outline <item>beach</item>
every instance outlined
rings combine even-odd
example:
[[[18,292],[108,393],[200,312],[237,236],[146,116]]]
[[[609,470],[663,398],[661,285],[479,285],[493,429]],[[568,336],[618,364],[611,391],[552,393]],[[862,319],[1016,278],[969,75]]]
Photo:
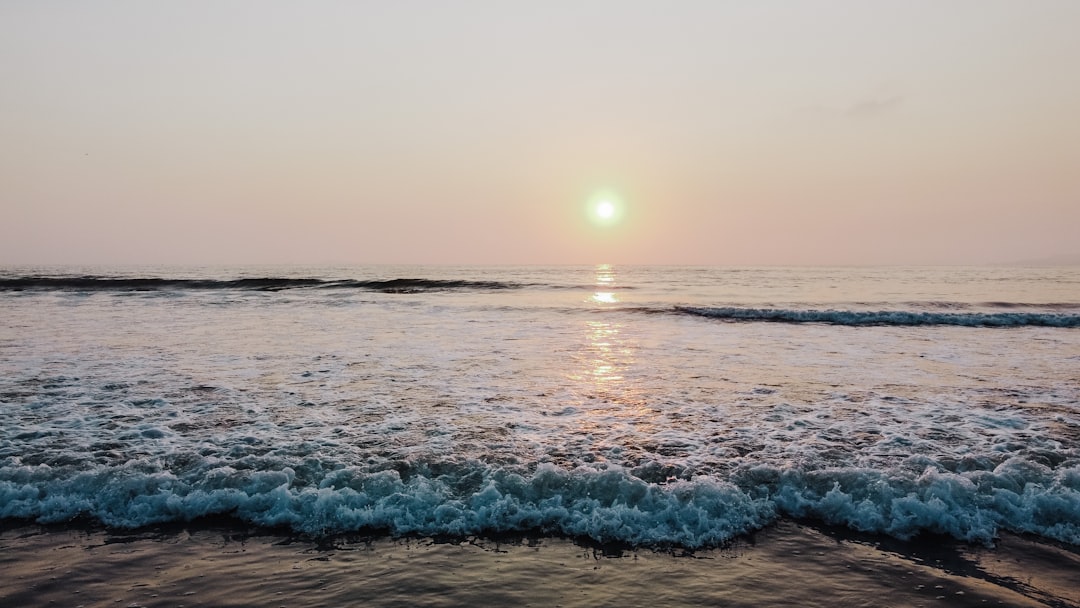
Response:
[[[721,606],[1080,606],[1080,69],[1080,0],[932,2],[592,2],[576,3],[34,2],[0,1],[0,573],[0,608],[48,607]]]
[[[719,548],[695,551],[604,546],[558,538],[480,538],[443,539],[346,536],[316,539],[216,522],[118,533],[94,528],[15,526],[0,531],[0,606],[246,607],[273,606],[631,606],[1080,606],[1080,554],[1077,550],[1008,534],[992,548],[935,538],[883,543],[794,522],[783,522]]]

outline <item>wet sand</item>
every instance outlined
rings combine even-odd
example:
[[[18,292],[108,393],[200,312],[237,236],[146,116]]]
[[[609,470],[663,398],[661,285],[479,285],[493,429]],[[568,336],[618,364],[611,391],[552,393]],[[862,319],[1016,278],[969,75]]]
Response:
[[[129,533],[74,527],[9,526],[0,532],[0,606],[86,606],[159,607],[226,606],[696,606],[1080,606],[1080,549],[1006,535],[993,549],[933,537],[907,543],[786,521],[723,548],[692,552],[605,547],[552,538],[474,539],[450,541],[426,538],[346,537],[319,540],[299,539],[278,531],[246,529],[235,524],[204,523]]]

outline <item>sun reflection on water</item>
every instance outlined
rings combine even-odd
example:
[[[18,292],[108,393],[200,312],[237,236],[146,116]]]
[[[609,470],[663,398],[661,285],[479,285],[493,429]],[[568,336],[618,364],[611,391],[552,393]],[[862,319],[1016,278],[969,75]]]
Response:
[[[629,363],[628,359],[632,361],[632,354],[619,340],[619,326],[605,321],[588,321],[586,325],[587,331],[586,339],[588,350],[591,357],[588,362],[587,374],[596,382],[602,385],[623,379],[620,369]]]
[[[596,290],[592,295],[590,299],[592,302],[602,304],[613,304],[619,301],[614,290],[616,286],[616,277],[614,267],[608,264],[599,264],[596,269]]]
[[[617,303],[618,300],[614,292],[595,292],[590,299],[594,302],[604,304],[610,304]]]
[[[624,407],[628,405],[641,405],[643,401],[641,391],[628,378],[628,374],[636,362],[637,343],[627,337],[624,316],[601,313],[599,317],[586,320],[582,345],[574,358],[574,367],[567,376],[578,385],[583,401],[596,402]],[[616,289],[617,281],[615,267],[606,264],[596,266],[595,282],[597,289],[587,301],[598,304],[613,304],[619,302]]]
[[[619,303],[615,267],[600,264],[596,269],[594,293],[586,301],[597,306],[596,313],[585,320],[581,343],[574,355],[567,377],[577,398],[577,412],[571,433],[580,438],[590,457],[596,461],[610,460],[626,465],[637,462],[643,449],[639,441],[642,436],[649,436],[658,431],[659,410],[648,401],[638,361],[640,348],[631,319],[609,305]]]

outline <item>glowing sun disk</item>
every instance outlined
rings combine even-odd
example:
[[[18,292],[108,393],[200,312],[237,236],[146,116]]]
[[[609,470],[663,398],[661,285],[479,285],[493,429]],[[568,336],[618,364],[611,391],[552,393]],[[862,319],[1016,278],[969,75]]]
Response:
[[[600,202],[597,206],[596,210],[596,214],[601,218],[607,219],[612,217],[615,213],[615,205],[610,201],[605,200]]]

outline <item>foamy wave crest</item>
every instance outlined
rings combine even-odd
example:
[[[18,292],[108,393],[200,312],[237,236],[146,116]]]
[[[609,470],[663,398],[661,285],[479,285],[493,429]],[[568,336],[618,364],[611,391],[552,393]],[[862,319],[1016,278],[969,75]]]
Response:
[[[1080,315],[1059,313],[1016,312],[1004,313],[970,313],[903,311],[798,310],[727,307],[683,307],[676,307],[676,311],[686,314],[734,322],[814,323],[850,326],[954,326],[977,327],[1022,327],[1026,326],[1071,328],[1080,327]]]
[[[48,465],[4,467],[0,472],[0,517],[55,523],[83,517],[122,529],[224,514],[263,526],[286,526],[303,533],[316,535],[367,530],[459,536],[514,531],[529,531],[643,545],[716,546],[740,534],[755,530],[782,516],[809,518],[904,538],[923,532],[948,534],[960,539],[990,542],[1001,529],[1035,534],[1080,545],[1080,468],[1055,470],[1015,458],[993,470],[959,474],[929,468],[918,474],[857,469],[806,471],[760,467],[746,469],[729,482],[706,477],[661,484],[649,483],[620,468],[566,470],[544,464],[528,475],[474,463],[452,474],[403,476],[395,470],[368,472],[349,467],[326,474],[317,485],[303,485],[294,469],[252,471],[217,465],[193,479],[136,464],[64,475]]]
[[[866,532],[884,533],[904,540],[924,532],[943,534],[967,541],[990,543],[1001,530],[1034,534],[1074,544],[1080,544],[1080,466],[1055,469],[1019,458],[1009,459],[992,470],[957,473],[943,470],[928,459],[913,456],[903,470],[886,472],[869,469],[832,469],[812,471],[759,467],[744,472],[743,484],[751,489],[751,495],[767,494],[778,512],[791,517],[808,517]]]

